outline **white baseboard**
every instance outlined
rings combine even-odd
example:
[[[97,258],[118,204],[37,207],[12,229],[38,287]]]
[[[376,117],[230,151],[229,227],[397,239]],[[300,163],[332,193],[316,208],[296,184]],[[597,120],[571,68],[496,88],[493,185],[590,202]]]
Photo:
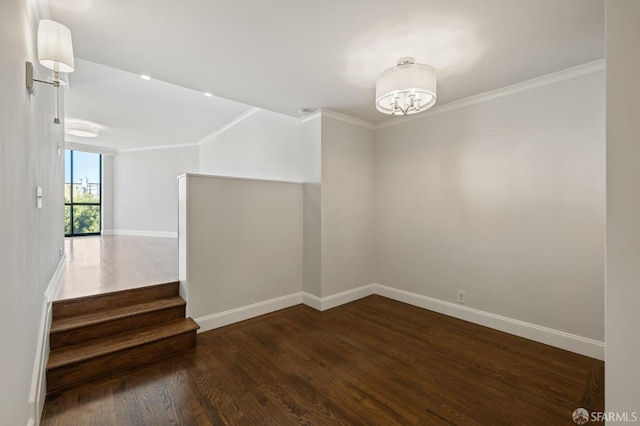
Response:
[[[319,311],[322,311],[322,298],[316,296],[309,293],[303,292],[302,295],[302,303]]]
[[[262,315],[302,303],[317,310],[322,311],[336,307],[374,294],[426,309],[545,344],[604,361],[604,342],[599,341],[483,311],[378,284],[370,284],[325,297],[320,297],[304,292],[296,293],[195,319],[201,327],[200,332],[206,331]]]
[[[46,365],[49,354],[49,334],[52,318],[51,309],[53,298],[57,289],[66,266],[66,254],[63,254],[44,294],[40,322],[37,339],[37,346],[32,373],[32,377],[28,403],[32,412],[35,417],[29,419],[29,425],[39,425],[41,416],[43,410],[46,394]]]
[[[338,293],[322,298],[316,296],[308,293],[303,293],[302,300],[303,303],[315,309],[322,311],[336,307],[374,294],[375,284],[369,284],[357,288]]]
[[[541,326],[448,302],[374,283],[374,290],[375,294],[457,318],[545,344],[601,360],[604,360],[604,342],[599,341]]]
[[[170,238],[177,238],[178,236],[177,232],[155,231],[129,230],[114,229],[116,230],[108,230],[102,231],[102,235],[109,235],[132,236],[153,237]]]
[[[302,293],[299,292],[245,306],[194,319],[200,326],[199,332],[203,332],[235,323],[289,307],[297,305],[302,303]]]

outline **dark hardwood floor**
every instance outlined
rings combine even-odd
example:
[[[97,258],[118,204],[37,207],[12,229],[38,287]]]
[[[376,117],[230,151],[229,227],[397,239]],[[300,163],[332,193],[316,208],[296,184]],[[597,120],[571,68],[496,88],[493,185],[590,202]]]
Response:
[[[198,335],[197,349],[192,353],[176,356],[127,374],[109,377],[67,391],[47,400],[42,421],[44,425],[189,425],[231,424],[390,425],[425,424],[444,425],[573,425],[572,412],[581,405],[590,411],[604,411],[603,362],[376,296],[371,296],[322,313],[301,305]]]

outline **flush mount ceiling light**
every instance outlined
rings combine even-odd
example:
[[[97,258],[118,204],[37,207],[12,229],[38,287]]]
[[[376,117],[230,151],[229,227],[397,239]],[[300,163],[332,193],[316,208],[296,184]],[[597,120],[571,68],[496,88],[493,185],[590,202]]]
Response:
[[[31,95],[35,95],[34,82],[38,82],[52,85],[56,88],[55,93],[55,104],[56,112],[53,123],[60,124],[59,113],[58,91],[59,85],[64,84],[59,73],[68,73],[74,71],[74,62],[71,32],[67,27],[57,22],[50,20],[41,20],[38,26],[37,43],[38,57],[39,63],[43,66],[52,70],[53,74],[51,81],[34,78],[33,64],[30,62],[26,62],[26,87]]]
[[[98,136],[99,132],[99,128],[98,127],[88,123],[76,122],[66,122],[65,125],[65,132],[70,135],[82,137],[89,137],[93,138]]]
[[[426,110],[436,103],[436,73],[434,68],[427,65],[414,63],[414,57],[404,57],[398,60],[397,65],[382,72],[379,76],[376,83],[376,109],[383,113],[393,115],[406,115],[418,113]]]

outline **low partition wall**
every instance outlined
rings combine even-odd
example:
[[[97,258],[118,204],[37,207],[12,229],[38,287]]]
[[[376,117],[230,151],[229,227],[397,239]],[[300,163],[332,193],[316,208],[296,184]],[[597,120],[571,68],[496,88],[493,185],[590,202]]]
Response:
[[[201,327],[200,332],[224,326],[302,303],[322,311],[371,295],[375,294],[451,316],[598,359],[604,359],[604,343],[561,331],[552,329],[379,284],[371,284],[324,297],[320,297],[303,291],[303,197],[302,184],[294,183],[188,174],[179,177],[179,273],[182,297],[187,301],[187,315],[193,317]]]
[[[302,184],[297,183],[224,177],[194,174],[186,174],[178,178],[179,188],[179,272],[181,296],[187,301],[187,315],[193,317],[204,331],[274,310],[299,302],[295,295],[299,294],[303,277],[302,264],[303,218]],[[277,301],[266,305],[264,301]]]

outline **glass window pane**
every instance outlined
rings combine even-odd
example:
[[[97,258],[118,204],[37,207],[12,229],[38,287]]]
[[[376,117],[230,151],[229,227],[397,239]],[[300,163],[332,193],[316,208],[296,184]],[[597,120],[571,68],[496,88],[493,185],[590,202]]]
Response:
[[[100,206],[81,206],[73,205],[73,228],[74,234],[96,233],[100,232]]]
[[[66,203],[70,203],[71,201],[71,184],[69,183],[65,183],[64,194],[64,202]]]
[[[73,151],[73,174],[74,184],[95,184],[100,182],[100,154],[91,153],[79,151]]]
[[[70,215],[71,207],[67,205],[64,210],[65,216],[65,235],[67,235],[71,234],[71,224]]]
[[[73,184],[73,203],[93,203],[97,204],[100,203],[100,194],[99,196],[100,184],[98,183],[91,183],[83,180],[83,183],[77,184]]]
[[[100,216],[101,206],[101,154],[69,150],[65,150],[65,204],[69,205],[65,209],[65,235],[77,235],[99,233],[101,229],[101,220]]]

